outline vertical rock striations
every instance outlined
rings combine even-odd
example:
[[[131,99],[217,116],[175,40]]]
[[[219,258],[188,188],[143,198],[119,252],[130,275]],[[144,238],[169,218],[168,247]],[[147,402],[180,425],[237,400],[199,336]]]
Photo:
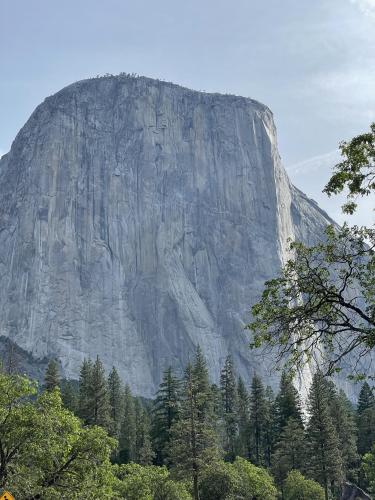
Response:
[[[250,306],[259,296],[265,280],[275,275],[286,258],[286,239],[295,236],[306,242],[317,241],[329,219],[317,205],[292,186],[280,162],[272,113],[262,104],[243,97],[195,92],[172,84],[149,79],[118,76],[78,82],[47,98],[34,112],[15,140],[10,151],[0,162],[0,334],[10,338],[37,359],[56,356],[60,359],[66,376],[74,377],[83,358],[99,354],[108,368],[114,365],[139,394],[150,396],[158,383],[162,371],[169,363],[179,369],[186,363],[198,342],[206,353],[212,375],[216,378],[225,356],[231,351],[242,375],[248,378],[256,370],[265,376],[264,363],[248,350],[248,336],[243,330]]]

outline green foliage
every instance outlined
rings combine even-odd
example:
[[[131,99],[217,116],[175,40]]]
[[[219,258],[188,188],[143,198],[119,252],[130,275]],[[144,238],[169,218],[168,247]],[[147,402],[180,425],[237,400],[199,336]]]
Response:
[[[280,433],[291,417],[302,425],[301,406],[298,392],[294,386],[293,381],[293,377],[283,370],[280,381],[280,389],[275,402],[276,418],[279,432]]]
[[[224,426],[224,452],[225,450],[227,460],[234,460],[236,453],[236,444],[238,429],[238,396],[235,376],[232,358],[228,356],[221,372],[220,383],[222,415]]]
[[[0,375],[0,487],[10,489],[17,498],[43,498],[47,499],[74,498],[78,499],[111,498],[112,475],[110,469],[109,455],[115,443],[100,427],[82,428],[79,419],[63,407],[59,390],[45,391],[35,399],[36,386],[25,377]]]
[[[360,415],[366,410],[369,408],[375,408],[375,398],[373,390],[366,381],[365,381],[362,386],[359,394],[358,401],[357,411],[358,415]]]
[[[165,467],[149,466],[145,467],[137,464],[132,463],[113,467],[117,480],[115,489],[120,498],[125,498],[128,500],[189,500],[192,498],[183,484],[170,479],[168,471]]]
[[[305,438],[305,432],[300,420],[296,420],[291,416],[284,426],[278,441],[272,461],[272,471],[276,481],[280,486],[290,471],[295,470],[303,471],[306,465],[306,454],[307,444]]]
[[[119,446],[119,461],[122,463],[127,463],[136,460],[136,422],[134,402],[131,392],[130,387],[126,384],[124,394],[124,407],[123,418],[120,431]]]
[[[351,214],[356,210],[357,206],[355,201],[358,196],[368,196],[375,188],[375,122],[370,127],[370,132],[358,136],[347,142],[342,142],[340,146],[341,152],[344,160],[335,166],[334,173],[323,191],[329,195],[341,193],[344,189],[348,189],[348,201],[343,207],[343,212]]]
[[[276,349],[276,357],[278,362],[287,358],[288,367],[296,368],[308,363],[317,351],[321,354],[319,361],[321,368],[330,375],[340,368],[340,361],[351,352],[354,364],[356,354],[361,357],[373,348],[375,343],[375,230],[355,227],[351,228],[345,225],[338,229],[328,225],[326,232],[326,241],[310,248],[298,242],[291,243],[290,249],[294,256],[283,268],[279,277],[266,282],[261,301],[252,307],[253,321],[248,327],[253,333],[252,348],[269,347]]]
[[[265,447],[265,426],[267,419],[267,407],[264,386],[261,379],[255,374],[251,381],[250,400],[250,431],[251,453],[251,457],[255,464],[260,465],[264,463]]]
[[[45,389],[50,391],[60,386],[60,381],[59,370],[57,362],[55,360],[51,360],[48,364],[45,374],[44,385]]]
[[[233,464],[222,461],[218,461],[210,464],[204,469],[200,485],[200,495],[202,499],[209,500],[226,500],[235,498],[235,494],[239,493],[241,480],[240,475]]]
[[[329,490],[334,486],[336,487],[341,484],[343,477],[343,465],[340,450],[340,444],[332,418],[329,403],[330,394],[325,380],[320,371],[314,375],[309,394],[308,405],[309,419],[307,427],[308,461],[308,465],[307,469],[308,475],[321,484],[325,490],[327,499]]]
[[[283,489],[283,496],[284,500],[325,500],[325,494],[323,488],[319,484],[312,480],[306,479],[304,477],[300,472],[296,471],[291,471],[284,482]]]
[[[110,409],[111,435],[117,438],[119,437],[122,422],[123,418],[123,410],[124,412],[123,403],[123,392],[122,383],[117,370],[113,367],[108,377],[108,381],[107,385],[108,389],[108,397]]]
[[[207,367],[200,351],[198,349],[195,366],[188,365],[186,369],[182,399],[180,419],[172,425],[169,452],[170,460],[175,477],[193,481],[193,496],[195,500],[199,499],[198,487],[202,470],[209,463],[217,459],[219,454],[217,443],[217,436],[214,430],[215,426],[213,421],[212,402],[210,398],[210,387],[208,381]]]
[[[358,428],[358,450],[360,454],[364,454],[369,452],[375,442],[375,407],[369,407],[361,412],[357,418]]]
[[[266,470],[254,465],[242,458],[236,458],[233,465],[240,478],[240,483],[239,498],[246,500],[260,499],[265,500],[275,500],[277,497],[277,491],[272,478]]]
[[[239,376],[237,389],[238,393],[238,438],[236,447],[237,455],[246,458],[250,457],[250,422],[250,406],[249,395],[242,378]]]
[[[162,464],[165,462],[166,449],[168,448],[170,437],[170,432],[172,425],[179,419],[180,405],[180,399],[181,383],[175,376],[170,366],[164,373],[153,407],[152,416],[153,414],[152,425],[152,439],[156,449],[157,463]]]

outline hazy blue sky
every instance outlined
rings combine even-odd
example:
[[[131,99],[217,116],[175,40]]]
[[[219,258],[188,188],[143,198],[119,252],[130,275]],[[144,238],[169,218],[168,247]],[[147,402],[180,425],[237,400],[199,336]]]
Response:
[[[157,2],[149,0],[0,0],[0,152],[6,152],[18,131],[38,103],[71,82],[98,74],[129,72],[165,79],[199,90],[227,92],[248,96],[262,101],[273,110],[278,130],[281,156],[287,166],[336,150],[339,141],[367,129],[370,121],[375,119],[375,0],[161,0]]]

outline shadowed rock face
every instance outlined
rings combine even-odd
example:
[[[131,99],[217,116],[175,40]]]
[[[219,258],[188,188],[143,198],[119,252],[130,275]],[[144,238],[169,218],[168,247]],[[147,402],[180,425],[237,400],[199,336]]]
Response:
[[[291,185],[280,162],[272,114],[267,107],[247,98],[196,92],[171,84],[148,79],[121,76],[88,80],[76,83],[48,98],[36,109],[13,143],[11,150],[0,162],[0,331],[37,359],[59,357],[66,377],[76,377],[83,357],[99,355],[109,369],[113,364],[139,395],[151,396],[159,381],[162,370],[171,364],[179,371],[192,356],[198,342],[206,354],[212,376],[216,379],[225,356],[231,352],[241,375],[248,379],[255,371],[267,377],[266,364],[248,350],[248,336],[243,329],[250,307],[258,298],[265,280],[275,275],[287,256],[285,251],[287,237],[296,237],[311,244],[318,239],[329,219],[315,204]]]

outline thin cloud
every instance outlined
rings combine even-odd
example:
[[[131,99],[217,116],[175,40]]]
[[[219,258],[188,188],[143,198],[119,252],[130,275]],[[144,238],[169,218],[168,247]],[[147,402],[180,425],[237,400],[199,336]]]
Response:
[[[366,15],[371,16],[375,18],[375,0],[351,0],[351,4],[352,3],[358,6],[361,11]]]

